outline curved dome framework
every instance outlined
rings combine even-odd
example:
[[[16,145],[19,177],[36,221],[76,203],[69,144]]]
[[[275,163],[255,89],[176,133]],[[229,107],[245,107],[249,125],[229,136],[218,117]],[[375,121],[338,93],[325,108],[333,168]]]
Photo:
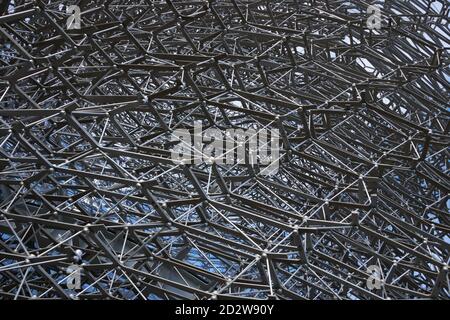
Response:
[[[276,299],[370,299],[449,298],[449,112],[449,38],[447,1],[381,1],[382,29],[368,29],[367,3],[352,0],[268,1],[225,0],[221,1],[13,1],[3,1],[0,30],[0,299],[216,299],[231,298]],[[192,130],[196,120],[206,128],[277,128],[281,136],[279,170],[275,175],[262,175],[257,165],[181,164],[171,161],[172,132],[180,128]],[[67,3],[81,7],[81,29],[67,30]],[[81,289],[69,289],[67,268],[75,264],[81,267]],[[381,270],[381,285],[370,290],[371,265]]]

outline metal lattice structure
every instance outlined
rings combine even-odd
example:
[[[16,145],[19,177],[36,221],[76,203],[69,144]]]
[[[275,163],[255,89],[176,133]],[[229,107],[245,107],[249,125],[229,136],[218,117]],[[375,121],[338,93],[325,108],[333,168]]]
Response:
[[[218,1],[40,1],[2,1],[0,25],[0,299],[369,299],[396,299],[449,298],[449,119],[449,2],[420,0],[367,2],[351,0]],[[279,171],[272,176],[262,176],[257,165],[175,164],[170,157],[172,131],[178,128],[191,129],[197,120],[206,128],[277,128],[281,135]],[[367,28],[368,5],[380,4],[383,19],[380,30]],[[81,29],[67,29],[66,22],[72,14],[65,11],[69,3],[81,7]],[[67,268],[75,264],[81,267],[81,289],[67,288]],[[381,288],[370,290],[367,286],[369,265],[381,269]]]

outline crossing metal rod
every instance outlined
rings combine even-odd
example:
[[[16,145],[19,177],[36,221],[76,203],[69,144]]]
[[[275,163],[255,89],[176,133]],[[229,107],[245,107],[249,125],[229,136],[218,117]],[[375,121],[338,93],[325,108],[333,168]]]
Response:
[[[444,0],[385,1],[378,8],[361,1],[319,0],[253,1],[216,0],[204,1],[40,1],[17,0],[0,4],[0,299],[413,299],[449,299],[449,146],[449,2]],[[235,129],[260,134],[270,129],[280,133],[276,164],[268,174],[261,162],[249,163],[250,143],[242,143],[247,156],[232,163],[208,162],[204,156],[209,143],[191,146],[188,162],[178,162],[171,158],[177,130],[188,132],[193,141],[213,130],[226,134]],[[71,286],[74,275],[79,277],[80,288]],[[233,141],[229,153],[238,152],[239,144]]]

